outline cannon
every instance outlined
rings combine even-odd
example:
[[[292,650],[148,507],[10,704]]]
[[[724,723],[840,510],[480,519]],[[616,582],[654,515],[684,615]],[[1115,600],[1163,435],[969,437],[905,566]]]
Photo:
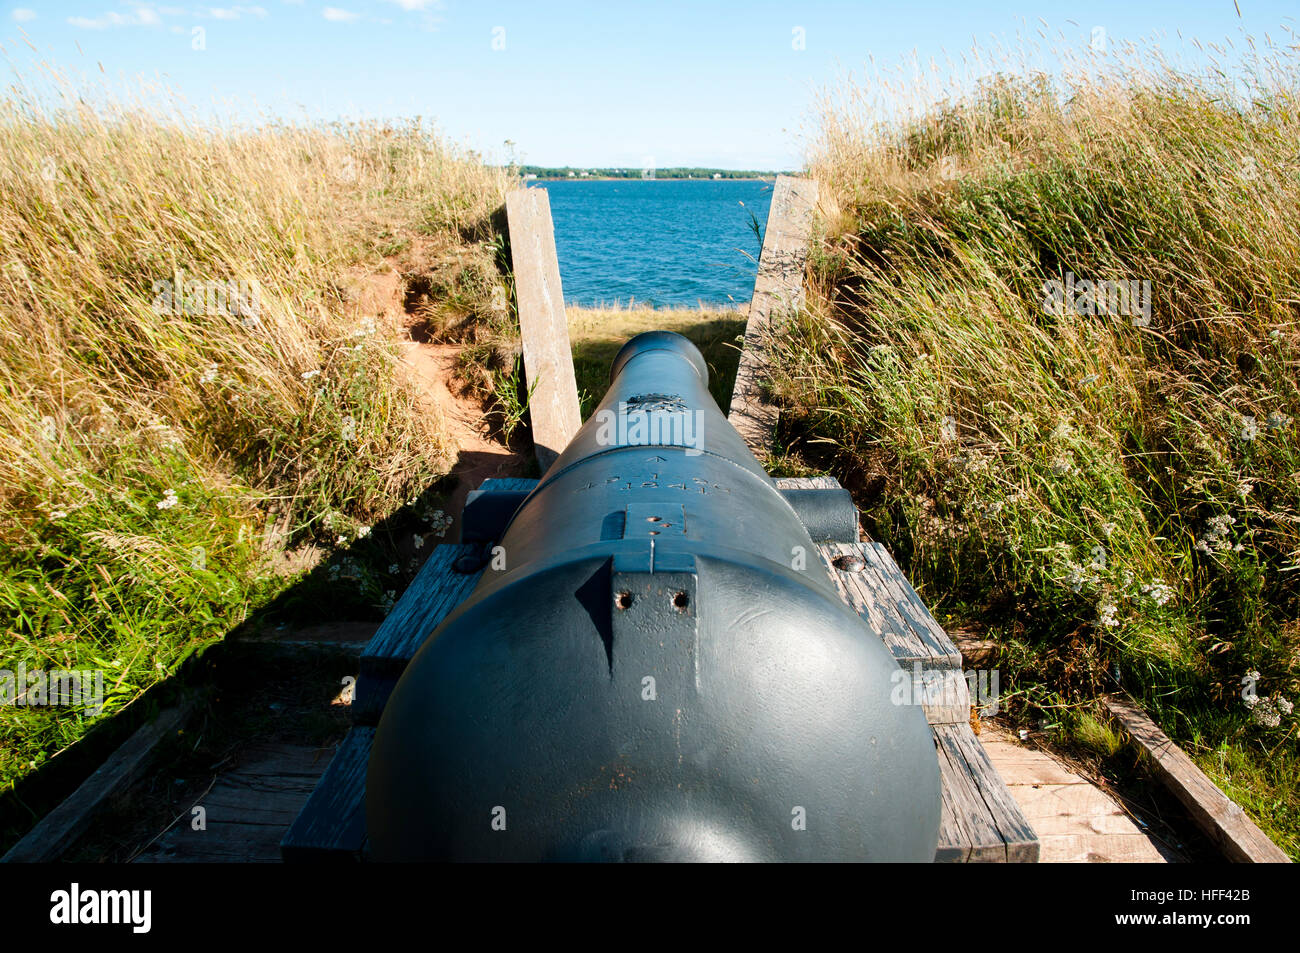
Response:
[[[709,396],[707,363],[682,335],[651,331],[628,340],[611,365],[610,387],[599,407],[528,495],[473,527],[467,507],[465,532],[482,539],[486,568],[471,594],[435,629],[409,664],[383,710],[367,767],[365,814],[372,860],[535,861],[932,861],[940,816],[940,777],[933,737],[921,705],[897,702],[898,666],[878,634],[840,600],[814,542],[856,530],[856,510],[846,528],[845,498],[782,493]]]

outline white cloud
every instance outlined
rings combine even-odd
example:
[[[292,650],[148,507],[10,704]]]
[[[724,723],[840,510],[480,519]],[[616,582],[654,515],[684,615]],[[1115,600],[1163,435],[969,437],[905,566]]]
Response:
[[[393,3],[407,11],[422,11],[430,8],[439,9],[443,8],[441,0],[386,0],[386,2]]]
[[[131,14],[124,15],[110,10],[98,17],[91,18],[87,17],[71,17],[66,20],[72,26],[85,29],[103,29],[114,27],[137,25],[142,25],[143,21],[139,20],[135,15]]]
[[[339,8],[333,7],[325,7],[322,11],[322,16],[327,20],[335,22],[351,22],[359,19],[360,14]]]
[[[159,12],[152,4],[132,3],[130,12],[124,13],[109,11],[97,17],[68,17],[67,22],[72,26],[84,29],[103,29],[128,26],[161,26]]]
[[[262,6],[250,6],[236,5],[229,7],[213,7],[201,8],[196,11],[196,16],[226,21],[237,20],[246,15],[259,18],[267,16],[267,11]]]
[[[35,19],[37,15],[35,11],[25,8],[17,8],[12,11],[11,16],[14,21],[19,22],[29,22]]]

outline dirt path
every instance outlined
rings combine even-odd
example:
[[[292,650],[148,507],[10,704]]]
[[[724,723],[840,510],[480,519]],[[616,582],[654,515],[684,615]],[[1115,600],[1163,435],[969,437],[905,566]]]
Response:
[[[460,537],[460,516],[468,492],[479,487],[484,480],[496,477],[518,477],[525,472],[526,459],[490,435],[478,401],[460,394],[456,377],[456,363],[460,350],[457,345],[428,343],[411,339],[408,332],[408,340],[403,342],[403,361],[411,369],[424,406],[441,419],[445,431],[457,449],[457,458],[451,472],[458,480],[444,511],[455,520],[446,538],[456,542]]]
[[[459,518],[468,492],[492,477],[516,477],[525,474],[528,460],[522,454],[514,452],[489,434],[478,399],[462,393],[456,371],[456,362],[461,349],[455,344],[432,343],[421,339],[418,320],[407,312],[403,302],[404,286],[399,268],[393,267],[383,272],[361,276],[357,279],[356,296],[359,315],[376,317],[383,325],[399,329],[404,364],[409,369],[421,400],[421,409],[440,421],[456,452],[456,461],[451,472],[457,479],[456,487],[444,510],[454,521],[446,537],[447,541],[459,541]]]

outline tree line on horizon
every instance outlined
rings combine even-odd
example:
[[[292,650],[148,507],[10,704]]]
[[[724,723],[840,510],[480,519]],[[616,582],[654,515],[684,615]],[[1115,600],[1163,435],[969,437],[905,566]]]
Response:
[[[702,179],[734,179],[775,178],[781,171],[738,170],[698,167],[638,168],[607,167],[603,168],[589,167],[546,167],[531,165],[517,166],[520,174],[541,179],[592,178],[622,178],[629,179],[648,178],[681,179],[693,178]]]

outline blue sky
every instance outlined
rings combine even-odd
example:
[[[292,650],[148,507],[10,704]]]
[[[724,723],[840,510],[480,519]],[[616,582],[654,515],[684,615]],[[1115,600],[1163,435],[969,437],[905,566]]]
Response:
[[[1094,27],[1101,27],[1112,48],[1128,40],[1158,43],[1168,54],[1198,62],[1193,37],[1205,43],[1268,34],[1277,42],[1294,43],[1296,2],[1237,1],[1203,0],[1176,2],[804,3],[800,2],[583,4],[554,0],[515,3],[450,0],[268,0],[226,5],[100,0],[44,3],[0,3],[0,43],[12,69],[29,76],[37,58],[75,74],[163,77],[196,106],[252,117],[260,110],[289,118],[433,117],[450,137],[501,161],[509,139],[519,161],[548,165],[612,166],[683,165],[773,169],[800,167],[815,91],[874,57],[876,64],[897,64],[914,53],[924,61],[995,41],[1011,46],[1040,29],[1039,17],[1072,48],[1087,49]],[[38,53],[23,44],[21,29]]]

